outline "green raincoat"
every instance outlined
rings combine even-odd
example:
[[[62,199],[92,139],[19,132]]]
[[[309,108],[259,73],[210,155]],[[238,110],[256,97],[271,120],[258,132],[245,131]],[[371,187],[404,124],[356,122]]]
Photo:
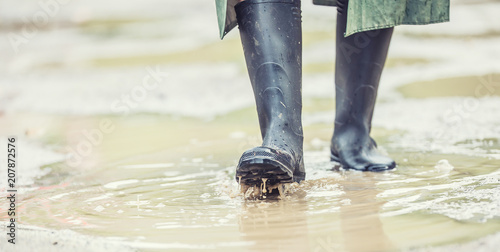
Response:
[[[449,21],[449,12],[450,0],[349,0],[348,9],[348,18],[345,37],[358,32],[392,27],[403,24],[415,25],[419,25],[443,22]],[[220,34],[221,39],[231,30],[237,25],[234,7],[238,2],[238,0],[215,0]],[[334,6],[337,0],[313,0],[314,4]]]

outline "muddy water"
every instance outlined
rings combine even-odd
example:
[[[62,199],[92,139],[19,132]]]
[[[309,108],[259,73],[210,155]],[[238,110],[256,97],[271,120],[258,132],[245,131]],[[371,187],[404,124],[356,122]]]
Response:
[[[49,166],[54,170],[24,191],[20,215],[24,223],[56,229],[71,229],[86,234],[107,237],[111,241],[130,245],[144,251],[160,251],[166,249],[209,249],[225,251],[246,250],[271,251],[283,250],[298,251],[383,251],[469,241],[500,231],[500,161],[483,158],[452,155],[416,153],[404,153],[397,149],[387,149],[400,165],[395,171],[380,173],[364,173],[339,169],[328,158],[328,124],[314,124],[305,128],[309,135],[305,153],[307,180],[297,186],[292,186],[291,193],[282,200],[247,200],[240,194],[234,176],[234,166],[242,150],[254,144],[258,135],[256,128],[235,122],[251,111],[244,110],[207,122],[198,120],[149,115],[113,118],[116,128],[112,134],[106,135],[101,145],[80,166],[72,167],[61,163]],[[62,120],[57,129],[67,130],[67,142],[83,140],[73,124],[91,127],[103,118],[74,118],[68,121]],[[373,132],[383,147],[389,133],[376,128]],[[253,120],[252,115],[242,121]]]

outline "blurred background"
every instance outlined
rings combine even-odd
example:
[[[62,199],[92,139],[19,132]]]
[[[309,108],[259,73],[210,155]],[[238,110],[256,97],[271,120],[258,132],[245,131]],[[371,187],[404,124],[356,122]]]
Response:
[[[335,8],[312,5],[312,1],[303,1],[303,93],[306,163],[310,181],[300,188],[305,194],[284,205],[298,221],[292,234],[280,236],[277,231],[289,230],[290,226],[269,223],[285,223],[291,220],[269,219],[269,214],[279,216],[284,207],[268,203],[269,212],[247,210],[260,208],[235,197],[234,167],[242,151],[261,143],[257,118],[237,28],[223,40],[219,40],[214,0],[146,0],[139,1],[53,0],[0,0],[0,136],[18,136],[21,167],[18,184],[26,197],[20,207],[22,223],[47,228],[76,230],[85,234],[110,237],[109,241],[143,249],[226,249],[243,248],[276,249],[260,234],[250,230],[262,228],[281,248],[293,245],[316,251],[388,249],[453,244],[459,241],[473,241],[500,231],[499,165],[500,153],[500,99],[500,0],[452,0],[451,22],[425,26],[402,26],[396,27],[381,83],[374,118],[373,138],[400,164],[397,172],[387,175],[368,175],[332,172],[328,158],[329,143],[333,129],[334,110]],[[383,231],[364,247],[351,247],[347,241],[364,230],[358,223],[351,223],[355,228],[345,230],[342,225],[363,215]],[[191,232],[198,232],[204,236],[195,242],[190,239]],[[359,201],[370,213],[352,209]],[[364,194],[352,194],[358,188],[372,188]],[[420,225],[421,219],[434,219],[433,224]],[[294,234],[306,240],[290,243]],[[354,215],[339,214],[347,207]],[[321,226],[326,220],[339,225]],[[5,189],[3,173],[0,188]],[[336,241],[334,233],[345,238]],[[417,189],[397,191],[401,187]]]

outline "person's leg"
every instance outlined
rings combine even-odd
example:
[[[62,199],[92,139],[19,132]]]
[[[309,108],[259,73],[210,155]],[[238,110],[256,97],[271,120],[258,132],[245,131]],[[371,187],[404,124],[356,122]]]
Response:
[[[235,6],[239,28],[249,75],[255,98],[263,142],[262,146],[251,149],[245,152],[240,159],[236,172],[236,179],[248,185],[260,184],[262,178],[267,179],[268,184],[283,183],[303,180],[305,176],[303,161],[303,136],[301,122],[301,56],[302,52],[300,0],[245,0]]]
[[[344,37],[347,20],[347,10],[348,0],[338,0],[336,43],[336,64],[335,71],[336,105],[335,127],[331,147],[331,155],[332,161],[340,162],[344,168],[366,171],[380,171],[395,168],[395,162],[377,151],[376,143],[370,136],[371,124],[379,82],[386,58],[392,34],[393,28],[357,33],[348,37]]]

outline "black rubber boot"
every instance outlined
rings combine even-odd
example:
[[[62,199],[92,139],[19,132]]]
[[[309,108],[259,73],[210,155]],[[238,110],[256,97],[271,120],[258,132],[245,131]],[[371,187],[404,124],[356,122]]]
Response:
[[[258,115],[263,142],[262,146],[251,149],[242,154],[236,172],[236,180],[248,185],[260,184],[263,177],[269,184],[299,182],[305,178],[305,173],[303,159],[303,134],[301,122],[301,77],[302,45],[300,0],[247,0],[236,5],[235,8],[248,71],[256,102]]]
[[[344,37],[347,20],[347,0],[338,0],[337,28],[336,37],[336,67],[335,71],[336,99],[336,109],[335,126],[331,148],[331,159],[341,164],[343,168],[365,171],[382,171],[394,168],[396,165],[394,161],[378,152],[376,142],[370,137],[371,123],[380,77],[383,69],[392,35],[393,28],[357,33],[348,37]]]

